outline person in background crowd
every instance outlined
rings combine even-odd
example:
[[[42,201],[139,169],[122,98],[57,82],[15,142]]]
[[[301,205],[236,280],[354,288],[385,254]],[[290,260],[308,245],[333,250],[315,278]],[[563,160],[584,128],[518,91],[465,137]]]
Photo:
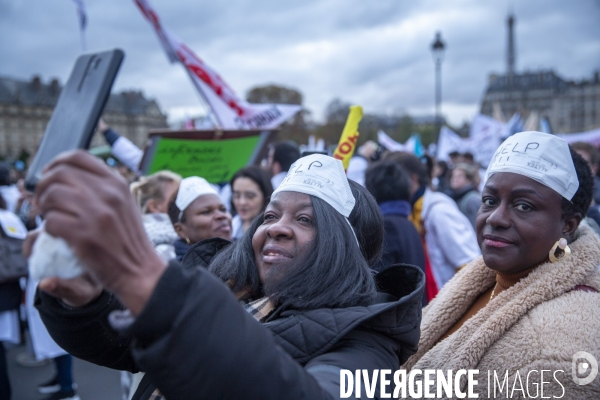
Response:
[[[380,161],[371,165],[366,173],[366,186],[377,202],[383,217],[385,235],[384,236],[384,248],[381,262],[373,269],[380,271],[391,265],[400,263],[418,266],[425,274],[425,260],[424,251],[420,237],[415,227],[407,218],[411,214],[410,195],[410,178],[400,165],[391,161]],[[423,305],[427,305],[427,298],[424,292]]]
[[[19,321],[18,311],[21,303],[22,295],[22,291],[18,281],[0,282],[0,400],[10,400],[11,396],[11,388],[5,352],[4,342],[16,344],[20,342]],[[0,195],[0,212],[8,212],[6,203],[2,195]],[[2,227],[0,227],[0,235],[6,235]]]
[[[269,149],[267,167],[270,171],[272,175],[271,181],[273,189],[276,189],[285,177],[291,165],[300,158],[300,150],[296,143],[292,141],[282,141],[271,145]]]
[[[600,308],[600,240],[586,227],[579,225],[593,197],[592,174],[585,161],[560,138],[542,132],[522,132],[509,137],[497,150],[488,168],[482,206],[477,219],[477,237],[483,255],[467,265],[452,281],[447,284],[424,312],[419,350],[403,367],[410,369],[470,370],[508,372],[509,388],[520,387],[513,396],[532,398],[540,395],[533,390],[544,386],[543,397],[582,400],[598,398],[600,383],[598,379],[586,385],[582,381],[576,370],[577,353],[584,351],[596,356],[600,353],[600,320],[597,313]],[[485,398],[487,385],[475,385],[475,394]],[[503,152],[506,148],[514,149],[507,158]],[[515,398],[507,392],[501,398]],[[544,377],[539,376],[542,370],[548,371]]]
[[[452,170],[450,181],[450,189],[446,192],[452,199],[456,201],[460,211],[468,218],[474,229],[475,227],[475,221],[481,202],[481,196],[477,189],[479,182],[479,175],[478,171],[474,166],[464,163],[457,163]]]
[[[453,151],[448,154],[450,160],[451,166],[451,167],[458,163],[464,162],[464,158],[463,158],[462,154],[457,151]]]
[[[600,153],[598,149],[589,143],[581,142],[575,142],[570,145],[588,164],[592,172],[594,179],[594,199],[595,203],[600,205],[600,178],[598,174],[600,170]]]
[[[111,148],[111,152],[119,161],[121,163],[134,174],[140,174],[139,166],[143,156],[143,150],[138,147],[128,139],[118,134],[118,133],[105,123],[103,119],[100,119],[97,127],[97,131],[102,134]]]
[[[232,220],[232,239],[239,239],[251,224],[253,219],[262,212],[268,203],[273,190],[270,180],[265,172],[260,167],[250,166],[242,169],[235,173],[230,182],[232,193],[231,206],[237,213]]]
[[[470,165],[475,165],[474,155],[473,154],[469,152],[466,152],[462,154],[463,163]]]
[[[429,188],[430,182],[430,173],[425,163],[413,154],[397,152],[387,154],[385,158],[398,163],[409,173],[411,184],[411,198],[412,212],[409,218],[421,236],[426,257],[426,272],[427,276],[427,264],[430,264],[431,275],[427,277],[427,288],[429,301],[434,297],[438,290],[446,284],[460,268],[477,257],[480,253],[473,228],[467,218],[462,214],[453,200],[445,194],[433,191]]]
[[[190,177],[182,179],[175,195],[171,197],[168,206],[168,215],[179,238],[174,243],[176,258],[181,260],[190,247],[201,240],[218,237],[228,240],[232,239],[231,215],[227,210],[214,187],[201,177]]]
[[[450,170],[447,163],[444,161],[436,161],[434,164],[432,183],[433,188],[439,192],[445,193],[449,188],[449,180]]]
[[[600,166],[600,153],[596,147],[588,143],[582,142],[575,142],[570,145],[588,164],[592,172],[594,179],[594,200],[591,205],[585,219],[582,223],[586,223],[590,225],[599,236],[600,234],[600,178],[598,174]]]
[[[0,194],[3,198],[6,205],[6,208],[8,211],[15,212],[17,203],[20,197],[20,193],[17,187],[13,183],[11,179],[11,165],[5,162],[0,162]]]
[[[365,187],[354,181],[348,180],[349,185],[355,200],[355,205],[350,214],[348,220],[354,229],[362,255],[372,269],[381,259],[383,246],[384,236],[383,218],[375,199]]]
[[[33,307],[33,295],[36,289],[37,282],[28,277],[25,301],[25,308],[32,346],[34,354],[22,353],[26,357],[39,360],[52,359],[56,369],[55,375],[48,381],[37,386],[38,393],[50,395],[45,399],[52,400],[58,400],[62,399],[75,400],[79,399],[76,393],[76,385],[73,381],[72,368],[72,357],[56,345],[48,335],[47,331],[39,319],[39,315]],[[0,400],[10,399],[11,394],[10,383],[8,379],[3,342],[10,342],[17,345],[21,340],[20,335],[18,312],[21,306],[23,295],[20,282],[16,280],[0,283]],[[9,215],[2,215],[2,223],[0,229],[0,235],[5,237],[19,232],[23,232],[23,239],[27,228],[16,214],[6,210],[6,204],[0,195],[0,211]],[[6,226],[12,227],[12,234],[3,231]]]
[[[173,197],[177,191],[181,180],[180,176],[170,171],[159,171],[149,176],[141,178],[130,185],[130,190],[141,211],[145,231],[157,251],[166,262],[176,257],[173,243],[179,238],[168,215],[169,200]]]
[[[110,222],[122,243],[134,242],[135,254],[121,254],[125,248],[115,249],[106,236],[96,234],[99,224],[91,212],[73,210],[87,228],[85,238],[69,236],[73,229],[65,225],[53,207],[56,191],[47,190],[60,182],[56,171],[62,171],[76,187],[83,187],[87,200],[72,207],[103,207],[92,202],[98,193],[101,200],[109,195],[105,188],[116,188],[123,193],[122,184],[96,160],[82,152],[73,152],[54,161],[38,187],[42,210],[48,214],[47,230],[77,246],[91,240],[97,244],[85,247],[103,249],[109,246],[111,253],[84,254],[83,264],[107,286],[108,290],[92,296],[77,311],[77,318],[54,298],[40,291],[38,305],[55,336],[67,346],[112,367],[143,368],[150,385],[138,388],[140,399],[231,398],[259,399],[272,398],[292,398],[327,399],[340,397],[340,370],[366,369],[370,375],[377,369],[394,369],[416,350],[424,278],[421,270],[412,266],[394,266],[373,277],[359,247],[360,243],[348,219],[356,203],[340,162],[328,156],[312,155],[304,160],[312,170],[290,169],[290,176],[274,193],[264,214],[255,220],[243,237],[210,260],[210,270],[228,285],[238,299],[211,273],[189,261],[199,259],[192,252],[184,259],[183,268],[174,260],[169,267],[134,233],[142,228],[131,214],[132,206],[127,196],[110,203],[114,214]],[[105,335],[107,304],[118,302],[117,297],[136,317],[133,323],[112,319],[133,336],[135,345],[116,336]],[[64,292],[55,289],[61,280],[49,277],[40,288],[59,298]],[[310,181],[329,182],[320,189],[306,183],[310,176]],[[198,243],[194,251],[221,239]],[[85,177],[78,175],[81,170],[88,171]],[[87,339],[73,341],[74,335]],[[364,389],[358,398],[367,398]],[[80,319],[87,312],[88,321]]]
[[[365,173],[369,165],[373,160],[373,156],[377,154],[378,150],[378,145],[370,139],[357,149],[356,155],[352,157],[346,171],[348,179],[356,182],[365,187]]]
[[[72,367],[73,357],[69,354],[63,354],[52,359],[56,369],[56,373],[54,377],[48,381],[37,386],[37,391],[41,394],[49,394],[49,396],[45,397],[45,400],[79,400],[80,398],[76,393],[77,386],[73,381]]]

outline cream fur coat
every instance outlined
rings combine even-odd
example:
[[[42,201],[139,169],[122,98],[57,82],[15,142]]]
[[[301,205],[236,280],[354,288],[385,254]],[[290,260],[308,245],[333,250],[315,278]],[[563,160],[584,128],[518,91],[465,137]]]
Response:
[[[514,286],[500,293],[496,297],[452,335],[437,344],[439,338],[467,311],[478,296],[490,288],[495,282],[495,272],[485,266],[481,257],[470,263],[451,280],[423,312],[419,349],[403,367],[407,369],[439,369],[444,370],[479,369],[478,384],[475,388],[480,398],[488,398],[488,371],[492,371],[490,386],[493,399],[493,371],[496,371],[501,384],[507,370],[509,374],[508,384],[501,395],[496,384],[496,398],[527,398],[526,383],[527,374],[533,370],[553,370],[544,376],[544,397],[569,399],[600,399],[600,373],[590,385],[579,386],[572,380],[572,357],[576,352],[585,351],[591,354],[600,362],[600,293],[573,290],[576,285],[590,286],[600,292],[600,241],[589,228],[579,227],[578,237],[570,246],[573,255],[556,263],[547,262],[537,268]],[[531,398],[542,398],[539,392],[536,397],[534,382],[540,384],[540,372],[530,375],[529,394]],[[519,382],[514,382],[521,377],[523,392]]]

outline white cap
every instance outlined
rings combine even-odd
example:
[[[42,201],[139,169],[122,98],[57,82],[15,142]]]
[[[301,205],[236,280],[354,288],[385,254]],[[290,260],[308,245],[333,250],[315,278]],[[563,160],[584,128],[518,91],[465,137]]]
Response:
[[[175,202],[180,211],[179,219],[180,219],[184,210],[196,199],[201,196],[208,194],[214,194],[218,196],[218,192],[203,178],[195,176],[182,179],[178,190]]]
[[[540,132],[529,131],[518,133],[506,139],[496,151],[490,163],[486,173],[486,180],[495,173],[508,172],[519,174],[530,178],[552,189],[568,200],[572,199],[579,186],[578,178],[568,145],[566,141],[553,135]]]
[[[272,194],[272,199],[278,192],[290,191],[303,193],[317,197],[325,201],[337,211],[345,217],[348,218],[355,204],[355,200],[353,196],[341,161],[329,156],[318,154],[314,154],[299,159],[291,166],[286,176],[280,185]]]

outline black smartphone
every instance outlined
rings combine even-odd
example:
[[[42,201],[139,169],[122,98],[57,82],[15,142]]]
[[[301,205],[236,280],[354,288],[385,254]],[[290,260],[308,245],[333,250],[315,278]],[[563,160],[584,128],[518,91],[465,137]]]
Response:
[[[70,150],[89,148],[96,126],[109,97],[112,86],[124,57],[124,52],[118,49],[108,51],[86,54],[78,58],[67,82],[61,92],[38,149],[26,177],[25,182],[27,189],[32,191],[41,177],[44,167],[60,153]]]

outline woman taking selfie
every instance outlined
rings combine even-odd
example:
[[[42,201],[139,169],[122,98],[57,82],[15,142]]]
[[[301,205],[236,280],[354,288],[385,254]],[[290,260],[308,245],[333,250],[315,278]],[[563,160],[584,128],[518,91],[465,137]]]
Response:
[[[600,270],[600,241],[590,229],[579,225],[591,202],[593,191],[593,180],[590,168],[580,156],[570,149],[565,141],[549,134],[534,132],[522,132],[509,137],[497,150],[487,170],[481,205],[476,222],[477,237],[483,256],[471,262],[444,287],[423,314],[422,331],[418,352],[405,364],[406,368],[453,370],[478,368],[480,381],[475,391],[484,397],[491,382],[487,382],[487,371],[495,371],[501,381],[508,372],[509,386],[516,398],[535,397],[535,391],[541,383],[539,371],[549,369],[544,378],[544,398],[590,399],[599,397],[600,379],[583,386],[575,369],[579,352],[584,351],[596,356],[600,355]],[[512,398],[504,392],[502,398]]]
[[[69,310],[62,303],[71,301],[73,282],[50,278],[41,282],[38,306],[53,336],[71,351],[90,361],[117,369],[142,370],[147,373],[135,396],[172,399],[211,398],[278,399],[285,398],[331,399],[340,397],[340,373],[342,369],[356,370],[395,369],[415,351],[419,335],[420,305],[424,281],[423,273],[413,266],[393,266],[373,277],[349,219],[356,203],[341,163],[331,157],[315,155],[298,160],[273,196],[264,213],[255,220],[241,239],[210,260],[210,269],[217,277],[194,262],[208,253],[202,251],[197,258],[191,250],[180,265],[176,260],[166,265],[133,233],[140,228],[130,200],[114,190],[122,185],[100,162],[80,151],[60,157],[53,162],[38,189],[39,202],[47,218],[47,231],[69,242],[86,268],[108,290],[77,297],[79,308]],[[121,302],[135,317],[134,322],[112,315],[107,323],[107,313]],[[95,203],[72,201],[73,208],[62,208],[64,196],[99,199]],[[112,238],[96,234],[106,224],[112,226],[115,233]],[[117,327],[125,328],[130,338],[105,334]],[[75,227],[89,227],[84,235],[70,235]],[[126,248],[116,245],[117,239],[136,242]],[[194,245],[194,250],[212,242],[223,242],[220,238]],[[86,189],[73,192],[73,188],[85,185]],[[364,387],[359,398],[366,398]]]

